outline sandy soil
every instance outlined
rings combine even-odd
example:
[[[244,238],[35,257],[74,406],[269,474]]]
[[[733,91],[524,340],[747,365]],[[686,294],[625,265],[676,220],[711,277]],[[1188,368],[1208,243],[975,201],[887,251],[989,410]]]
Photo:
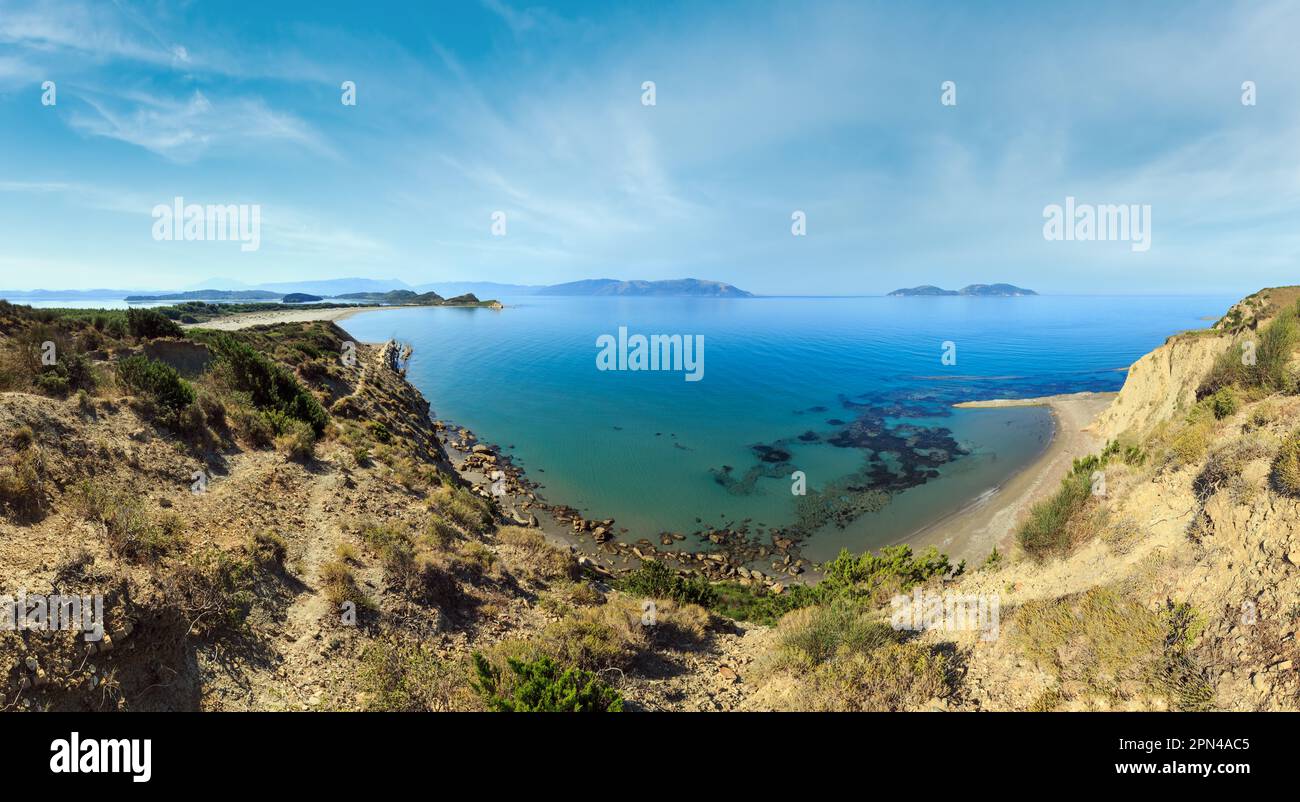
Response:
[[[226,331],[233,331],[259,325],[324,320],[338,322],[359,313],[388,309],[405,308],[400,306],[358,306],[345,308],[301,309],[290,309],[242,313],[195,324],[185,324],[183,328],[201,328]]]
[[[1016,475],[991,495],[923,529],[905,540],[915,548],[935,545],[954,559],[964,559],[973,564],[983,561],[995,546],[1005,554],[1016,525],[1031,506],[1054,492],[1068,472],[1074,459],[1098,451],[1104,444],[1101,437],[1090,428],[1102,411],[1111,404],[1117,393],[1084,392],[1029,399],[994,400],[959,403],[956,407],[977,408],[1020,406],[1048,406],[1054,415],[1055,430],[1051,443],[1038,460]]]

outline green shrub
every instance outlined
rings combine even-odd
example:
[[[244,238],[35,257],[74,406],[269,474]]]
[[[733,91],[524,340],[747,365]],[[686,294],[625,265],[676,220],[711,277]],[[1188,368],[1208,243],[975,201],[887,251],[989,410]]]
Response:
[[[514,676],[509,690],[503,689],[501,674],[480,654],[475,652],[473,658],[477,678],[473,686],[482,696],[489,709],[498,712],[623,712],[623,702],[619,693],[605,684],[593,673],[573,667],[562,668],[546,655],[527,662],[509,657],[508,666]]]
[[[816,603],[820,597],[814,589],[808,586],[795,584],[778,594],[760,585],[742,585],[738,582],[724,581],[711,584],[716,598],[708,604],[709,609],[718,614],[735,620],[767,625],[775,624],[786,613]]]
[[[691,603],[709,607],[717,601],[717,595],[706,579],[699,576],[687,577],[675,571],[662,562],[654,560],[644,560],[638,568],[615,581],[615,587],[627,593],[641,597],[657,599],[671,599],[682,604]]]
[[[243,440],[255,448],[263,448],[273,443],[277,433],[264,414],[251,409],[237,407],[230,412],[231,419]]]
[[[1230,385],[1237,384],[1245,388],[1260,388],[1270,391],[1291,391],[1293,379],[1288,370],[1291,356],[1300,340],[1300,307],[1289,307],[1280,312],[1252,338],[1243,339],[1233,344],[1217,357],[1211,369],[1198,388],[1198,398],[1208,396]],[[1245,364],[1246,342],[1254,342],[1254,364]]]
[[[277,448],[292,459],[304,462],[310,461],[314,454],[316,437],[310,425],[302,421],[292,420],[285,426],[285,430],[275,441]]]
[[[1239,406],[1239,400],[1236,392],[1232,386],[1228,386],[1218,389],[1209,399],[1210,407],[1216,420],[1221,420],[1235,414]]]
[[[44,366],[35,381],[37,389],[44,394],[61,397],[74,390],[93,391],[97,383],[89,361],[84,355],[72,352],[61,352],[54,365]]]
[[[207,425],[207,418],[201,406],[197,403],[192,403],[181,409],[177,415],[177,429],[182,436],[193,442],[205,442],[211,437]]]
[[[876,554],[866,552],[855,558],[845,549],[833,560],[823,566],[825,577],[833,583],[847,586],[858,585],[872,586],[897,582],[900,590],[906,590],[916,584],[951,573],[960,573],[961,565],[954,569],[947,557],[932,546],[918,556],[914,555],[911,548],[906,545],[884,547]]]
[[[136,393],[143,394],[160,405],[176,413],[195,402],[195,394],[193,388],[170,366],[142,355],[134,355],[118,361],[116,366],[119,378],[123,385]]]
[[[142,339],[152,339],[164,337],[184,337],[184,332],[178,324],[157,310],[148,308],[133,309],[127,309],[126,320],[126,328],[132,336]]]
[[[248,393],[256,408],[297,419],[309,425],[317,436],[323,433],[328,420],[327,414],[316,398],[300,384],[291,372],[282,366],[274,363],[250,346],[228,335],[219,335],[211,339],[210,344],[223,359],[228,367],[234,388]]]
[[[981,567],[986,570],[996,569],[1004,561],[1004,555],[999,552],[995,545]]]
[[[1034,505],[1031,509],[1028,520],[1023,524],[1017,534],[1017,539],[1022,548],[1032,556],[1040,558],[1065,552],[1071,544],[1074,532],[1071,526],[1085,509],[1091,497],[1091,476],[1081,472],[1072,474],[1064,479],[1061,486],[1054,495]]]
[[[1248,369],[1248,384],[1275,391],[1285,391],[1291,389],[1288,368],[1292,354],[1300,340],[1300,325],[1297,321],[1295,310],[1289,310],[1280,314],[1260,332],[1256,365]]]
[[[214,427],[221,430],[225,430],[227,426],[227,411],[224,403],[217,397],[209,393],[203,392],[198,395],[197,404],[202,411],[207,422]]]
[[[382,422],[374,421],[369,421],[366,425],[377,442],[386,444],[392,442],[392,435]]]

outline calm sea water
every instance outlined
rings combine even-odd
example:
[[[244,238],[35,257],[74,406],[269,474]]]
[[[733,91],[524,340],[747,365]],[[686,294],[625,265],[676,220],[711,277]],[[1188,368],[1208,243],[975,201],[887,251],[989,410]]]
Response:
[[[923,476],[925,483],[892,493],[884,508],[820,527],[803,549],[812,559],[826,559],[844,545],[857,551],[897,540],[997,486],[1039,454],[1051,438],[1051,415],[1044,409],[952,410],[954,401],[1120,388],[1127,365],[1177,331],[1204,326],[1235,300],[1225,297],[1165,297],[622,299],[542,298],[505,299],[506,310],[423,308],[364,313],[343,322],[346,329],[363,342],[397,338],[415,346],[408,376],[430,401],[437,414],[509,449],[550,501],[575,505],[593,518],[615,517],[633,539],[733,522],[781,528],[799,520],[791,473],[802,470],[811,491],[836,485],[850,493],[899,484],[898,476]],[[599,371],[597,337],[616,334],[621,325],[631,333],[704,335],[703,380],[688,383],[681,372]],[[932,457],[936,439],[949,459],[905,469],[919,454]],[[956,364],[944,365],[945,342],[955,345]]]

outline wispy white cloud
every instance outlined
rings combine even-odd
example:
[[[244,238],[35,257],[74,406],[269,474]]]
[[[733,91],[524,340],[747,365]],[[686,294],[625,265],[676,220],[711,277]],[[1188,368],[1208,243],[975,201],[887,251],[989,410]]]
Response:
[[[203,157],[210,148],[256,147],[276,143],[305,147],[320,155],[331,155],[332,151],[323,138],[310,126],[290,113],[272,110],[260,98],[210,99],[200,90],[182,99],[150,95],[139,92],[116,96],[81,95],[91,111],[73,111],[69,118],[71,125],[85,134],[113,139],[142,147],[176,162],[191,162]]]

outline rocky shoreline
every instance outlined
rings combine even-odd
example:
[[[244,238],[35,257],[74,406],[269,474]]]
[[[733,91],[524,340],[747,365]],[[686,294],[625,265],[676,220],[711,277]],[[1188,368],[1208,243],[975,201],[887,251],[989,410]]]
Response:
[[[746,586],[761,586],[779,595],[790,584],[814,581],[820,576],[816,566],[800,555],[798,542],[775,528],[752,527],[749,521],[718,527],[705,527],[690,533],[660,532],[656,543],[645,537],[632,542],[619,538],[629,533],[612,518],[590,519],[573,507],[548,501],[538,492],[542,485],[529,478],[502,447],[484,440],[470,430],[444,420],[433,421],[441,442],[459,473],[481,497],[497,499],[503,514],[520,525],[539,527],[554,541],[569,546],[579,555],[579,562],[612,575],[633,570],[644,560],[660,560],[686,574],[697,574],[711,581],[732,580]],[[694,549],[686,545],[695,542],[703,548]]]

